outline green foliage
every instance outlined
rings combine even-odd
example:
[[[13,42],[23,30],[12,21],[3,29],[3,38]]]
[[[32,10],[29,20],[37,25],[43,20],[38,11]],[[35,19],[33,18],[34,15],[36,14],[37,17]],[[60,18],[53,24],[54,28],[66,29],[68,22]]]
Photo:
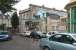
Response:
[[[11,7],[17,2],[14,0],[0,0],[0,9],[2,12],[3,13],[7,13],[5,12],[10,11],[14,9],[14,8]]]
[[[18,28],[19,23],[19,19],[16,12],[15,12],[12,17],[11,20],[12,27],[16,29],[17,28]]]

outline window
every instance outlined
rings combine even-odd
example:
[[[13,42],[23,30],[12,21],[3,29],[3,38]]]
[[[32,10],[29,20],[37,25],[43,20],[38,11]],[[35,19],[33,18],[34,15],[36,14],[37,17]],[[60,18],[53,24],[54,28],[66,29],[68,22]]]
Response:
[[[43,13],[43,16],[45,16],[45,13]]]
[[[4,17],[5,19],[9,19],[9,15],[5,15]]]
[[[51,35],[53,33],[50,32],[47,34]]]
[[[62,39],[63,44],[64,43],[71,44],[75,41],[74,40],[71,36],[67,35],[65,35],[61,37]]]
[[[63,35],[55,35],[51,37],[48,39],[50,40],[59,42],[62,36]]]
[[[36,19],[40,19],[40,15],[33,15],[33,18]]]

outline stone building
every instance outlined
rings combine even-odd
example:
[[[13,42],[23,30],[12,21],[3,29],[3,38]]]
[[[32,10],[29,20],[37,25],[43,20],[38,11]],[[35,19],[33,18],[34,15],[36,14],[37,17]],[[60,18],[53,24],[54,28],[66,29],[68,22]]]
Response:
[[[67,32],[67,25],[66,20],[67,22],[67,17],[61,17],[60,20],[60,25],[59,23],[60,27],[59,30],[63,32],[63,31],[66,32]]]
[[[61,17],[66,17],[67,15],[65,11],[62,11],[62,10],[58,10],[54,8],[48,8],[44,6],[33,5],[33,4],[30,4],[28,9],[23,10],[19,12],[20,25],[19,24],[20,32],[25,32],[25,31],[29,31],[30,30],[31,31],[31,30],[37,30],[38,31],[46,32],[47,31],[48,32],[48,31],[60,31],[59,27],[60,28],[61,25],[60,25],[60,19]],[[29,28],[31,28],[29,29]],[[30,24],[29,24],[30,23]],[[64,28],[63,29],[64,29]],[[64,31],[64,30],[63,31]]]
[[[0,14],[0,27],[3,25],[5,26],[5,29],[9,27],[13,27],[11,25],[11,20],[9,15],[4,15]],[[0,29],[1,29],[2,28],[0,28]]]
[[[70,0],[70,2],[75,2],[76,0]]]

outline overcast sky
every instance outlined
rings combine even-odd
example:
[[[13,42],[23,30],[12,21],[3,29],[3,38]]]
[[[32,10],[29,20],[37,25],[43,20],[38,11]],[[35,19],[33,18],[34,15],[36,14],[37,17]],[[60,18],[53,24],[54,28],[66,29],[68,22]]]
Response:
[[[69,1],[70,0],[21,0],[18,4],[14,6],[17,10],[23,10],[28,8],[29,6],[29,4],[41,5],[39,6],[44,5],[46,7],[60,9],[58,10],[63,10],[65,6]]]

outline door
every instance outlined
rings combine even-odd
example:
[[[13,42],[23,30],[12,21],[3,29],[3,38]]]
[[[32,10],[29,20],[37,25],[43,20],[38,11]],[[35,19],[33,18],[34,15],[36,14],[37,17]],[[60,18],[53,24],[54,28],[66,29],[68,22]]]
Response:
[[[70,37],[72,36],[66,35],[58,34],[56,35],[55,35],[49,38],[50,42],[50,45],[53,50],[74,50],[75,48],[76,47],[72,45],[73,41],[74,40]]]

